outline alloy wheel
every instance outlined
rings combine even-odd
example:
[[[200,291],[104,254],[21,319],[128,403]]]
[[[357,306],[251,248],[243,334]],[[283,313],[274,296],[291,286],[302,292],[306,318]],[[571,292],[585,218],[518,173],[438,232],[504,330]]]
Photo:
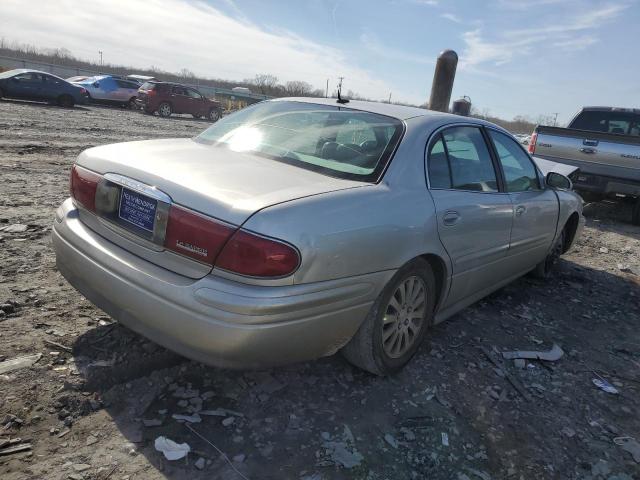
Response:
[[[400,283],[391,297],[386,307],[382,325],[382,340],[384,352],[391,358],[400,358],[413,346],[423,327],[427,302],[427,290],[424,282],[419,276],[410,276]]]

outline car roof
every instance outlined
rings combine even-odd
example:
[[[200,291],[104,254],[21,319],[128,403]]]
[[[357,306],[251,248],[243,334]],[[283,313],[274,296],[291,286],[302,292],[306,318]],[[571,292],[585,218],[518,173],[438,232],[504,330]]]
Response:
[[[341,104],[334,98],[293,97],[287,97],[270,100],[273,101],[292,101],[324,105],[331,105],[350,109],[363,111],[393,117],[400,120],[406,120],[410,118],[427,116],[448,117],[460,121],[460,117],[456,115],[421,108],[378,102],[354,100],[349,100],[348,103]]]
[[[18,69],[13,69],[2,73],[6,73],[10,71],[15,72],[15,76],[21,73],[34,73],[45,74],[66,82],[66,80],[56,75],[49,72],[32,69],[29,69],[22,68]]]

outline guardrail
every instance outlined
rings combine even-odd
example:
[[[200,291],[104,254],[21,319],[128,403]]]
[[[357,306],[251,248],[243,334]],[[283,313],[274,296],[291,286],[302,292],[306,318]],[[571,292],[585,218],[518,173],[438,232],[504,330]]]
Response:
[[[109,75],[109,72],[101,72],[80,67],[52,64],[48,63],[5,56],[0,56],[0,65],[10,69],[21,68],[32,69],[46,71],[54,75],[64,78],[68,78],[74,76],[84,76]],[[233,100],[238,100],[245,101],[249,100],[253,103],[271,98],[270,96],[255,93],[237,92],[230,89],[190,83],[184,82],[179,82],[185,85],[193,87],[197,89],[206,96],[223,96]]]

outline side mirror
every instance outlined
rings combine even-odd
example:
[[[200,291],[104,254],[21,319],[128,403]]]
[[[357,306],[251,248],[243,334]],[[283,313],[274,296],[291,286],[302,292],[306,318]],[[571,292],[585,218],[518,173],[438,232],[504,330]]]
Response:
[[[94,82],[93,85],[94,87],[99,88],[100,85],[99,82]]]
[[[546,177],[546,184],[552,188],[567,190],[573,190],[573,185],[570,179],[564,175],[554,172],[549,172]]]

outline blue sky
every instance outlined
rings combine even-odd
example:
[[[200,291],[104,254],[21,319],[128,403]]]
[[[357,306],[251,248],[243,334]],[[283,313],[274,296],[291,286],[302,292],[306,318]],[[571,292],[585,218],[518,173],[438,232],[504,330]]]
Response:
[[[304,80],[323,90],[328,77],[333,88],[339,75],[345,76],[344,87],[375,99],[386,99],[391,91],[393,99],[422,104],[428,97],[436,55],[445,48],[455,49],[461,57],[452,98],[468,95],[477,109],[507,118],[520,114],[534,117],[559,112],[559,121],[566,121],[583,105],[637,106],[639,64],[635,59],[640,20],[639,0],[269,0],[146,0],[140,3],[121,0],[93,0],[80,7],[72,0],[33,0],[27,12],[21,0],[0,1],[0,37],[47,47],[65,47],[84,58],[95,58],[98,49],[104,50],[106,61],[120,64],[150,66],[176,71],[184,67],[204,76],[242,80],[258,73],[270,73],[283,80]]]

